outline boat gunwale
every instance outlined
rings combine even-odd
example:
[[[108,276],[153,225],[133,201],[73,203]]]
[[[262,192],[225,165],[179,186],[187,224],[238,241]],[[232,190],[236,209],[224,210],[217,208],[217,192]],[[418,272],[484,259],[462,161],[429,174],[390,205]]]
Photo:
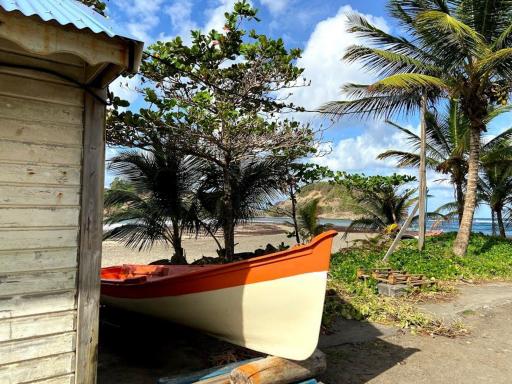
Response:
[[[194,271],[184,274],[172,276],[153,276],[145,281],[133,282],[126,282],[125,280],[101,279],[101,284],[111,286],[124,286],[128,287],[145,286],[171,282],[175,283],[184,280],[188,281],[200,278],[212,277],[241,270],[255,268],[296,258],[301,258],[310,255],[317,246],[324,241],[337,235],[339,233],[334,230],[329,230],[318,235],[312,239],[309,243],[301,245],[285,250],[269,254],[231,263],[212,266],[208,265],[206,269]],[[114,268],[117,266],[111,266],[104,269]]]

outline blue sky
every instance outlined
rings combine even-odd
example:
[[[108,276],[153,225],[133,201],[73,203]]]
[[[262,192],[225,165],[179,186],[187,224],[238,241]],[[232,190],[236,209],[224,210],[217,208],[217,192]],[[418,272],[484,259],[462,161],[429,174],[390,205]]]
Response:
[[[339,89],[344,82],[368,83],[375,78],[357,65],[342,63],[341,58],[345,49],[359,41],[345,29],[346,12],[358,12],[364,14],[370,21],[386,31],[397,33],[396,23],[386,15],[384,0],[334,1],[330,0],[252,0],[253,5],[258,8],[261,21],[257,26],[258,31],[276,37],[282,37],[289,48],[296,47],[303,49],[303,55],[297,64],[305,69],[305,75],[311,82],[311,86],[294,92],[293,101],[312,110],[325,102],[340,98]],[[224,12],[231,9],[235,0],[109,0],[109,18],[122,25],[133,35],[149,44],[157,40],[167,40],[179,35],[186,40],[191,29],[208,30],[212,28],[222,29]],[[325,137],[330,143],[331,153],[313,161],[329,166],[333,169],[370,174],[389,174],[397,171],[391,161],[385,162],[374,159],[378,154],[388,149],[403,149],[407,147],[403,137],[382,121],[361,121],[356,119],[332,123],[310,114],[300,118],[306,122],[326,127]],[[433,209],[445,202],[453,200],[453,190],[447,182],[436,182],[444,176],[430,173],[428,177],[430,194],[434,196],[429,199],[429,209]],[[138,84],[136,78],[128,81],[124,80],[117,81],[113,86],[114,91],[132,102],[132,106],[139,106],[142,100],[134,90]],[[413,130],[418,130],[418,118],[398,121]],[[508,119],[502,119],[490,133],[495,134],[505,127]],[[489,216],[488,209],[481,208],[477,216]],[[399,171],[415,175],[415,169]],[[111,180],[112,175],[108,175],[107,180]]]

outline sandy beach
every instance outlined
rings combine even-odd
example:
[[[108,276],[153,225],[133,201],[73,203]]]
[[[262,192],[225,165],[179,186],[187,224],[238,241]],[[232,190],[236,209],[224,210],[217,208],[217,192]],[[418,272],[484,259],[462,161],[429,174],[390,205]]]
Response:
[[[236,247],[236,252],[249,252],[259,248],[265,248],[268,243],[276,246],[282,242],[288,245],[295,245],[294,239],[287,237],[287,233],[291,228],[285,225],[273,224],[250,223],[237,227],[235,235]],[[121,243],[113,241],[104,241],[103,246],[102,267],[123,264],[145,264],[157,260],[171,257],[173,252],[172,248],[161,244],[155,244],[152,249],[140,251],[126,247]],[[216,251],[217,247],[215,242],[210,236],[186,236],[183,242],[183,246],[186,252],[187,260],[191,262],[204,256],[217,256]],[[334,239],[333,252],[348,246],[356,239],[364,239],[373,235],[370,233],[350,233],[344,238],[345,232],[340,232],[338,236]]]

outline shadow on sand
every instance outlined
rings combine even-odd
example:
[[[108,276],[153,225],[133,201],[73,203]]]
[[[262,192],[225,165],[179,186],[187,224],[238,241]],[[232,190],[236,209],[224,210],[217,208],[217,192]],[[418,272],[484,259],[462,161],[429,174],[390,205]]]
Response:
[[[397,334],[402,331],[398,328],[361,321],[338,319],[329,328],[328,332],[320,336],[319,347],[327,356],[327,372],[318,379],[327,384],[360,384],[365,383],[398,364],[405,364],[406,359],[419,350],[414,348],[405,348],[391,343],[381,338]],[[354,313],[355,309],[336,294],[336,298],[330,295],[329,300],[338,300],[340,305],[348,306],[353,310],[348,313]]]
[[[196,371],[211,367],[260,356],[254,352],[213,338],[194,330],[152,317],[103,306],[100,311],[100,325],[98,367],[98,384],[155,384],[158,378]]]
[[[98,384],[154,384],[158,378],[192,372],[211,367],[260,356],[255,352],[220,341],[196,331],[154,318],[134,313],[102,306],[100,316],[100,339],[98,377]],[[398,332],[397,328],[385,327],[366,322],[339,319],[330,328],[326,334],[321,335],[319,348],[327,354],[328,364],[327,372],[319,378],[326,384],[348,383],[359,384],[365,383],[394,366],[403,363],[405,359],[417,351],[417,349],[401,347],[380,339],[380,337],[392,335]]]

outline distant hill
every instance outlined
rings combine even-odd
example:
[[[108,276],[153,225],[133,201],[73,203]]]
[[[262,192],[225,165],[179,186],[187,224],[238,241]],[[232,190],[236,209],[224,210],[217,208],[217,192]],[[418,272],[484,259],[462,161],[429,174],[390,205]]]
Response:
[[[318,182],[303,187],[297,199],[299,207],[314,199],[319,198],[320,217],[325,218],[352,219],[360,217],[354,210],[354,203],[352,199],[342,186],[336,185],[332,185],[326,182]],[[275,204],[276,209],[271,209],[263,215],[275,216],[279,216],[279,209],[291,210],[291,204],[290,199]]]

